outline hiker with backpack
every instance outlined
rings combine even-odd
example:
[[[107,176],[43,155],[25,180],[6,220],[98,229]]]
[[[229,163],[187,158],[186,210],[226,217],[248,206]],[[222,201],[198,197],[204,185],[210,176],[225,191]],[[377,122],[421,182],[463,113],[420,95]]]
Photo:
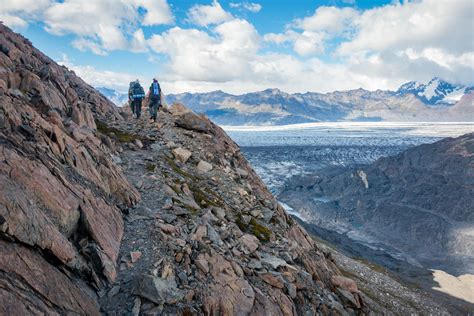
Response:
[[[132,110],[132,113],[135,114],[136,118],[139,119],[141,114],[141,110],[142,102],[145,97],[145,93],[143,88],[140,84],[138,79],[135,81],[130,83],[129,90],[129,99]]]
[[[157,79],[154,78],[149,90],[149,104],[150,118],[155,122],[157,121],[157,117],[158,109],[162,106],[161,97],[161,88],[157,80]]]

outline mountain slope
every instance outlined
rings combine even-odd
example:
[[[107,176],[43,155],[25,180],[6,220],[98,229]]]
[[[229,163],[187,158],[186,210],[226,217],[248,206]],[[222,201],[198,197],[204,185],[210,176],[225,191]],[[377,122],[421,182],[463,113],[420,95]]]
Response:
[[[122,214],[118,206],[129,207],[139,199],[139,194],[127,181],[120,170],[112,161],[109,148],[103,144],[111,141],[97,134],[94,118],[111,121],[118,121],[123,119],[113,104],[102,96],[67,69],[58,65],[33,47],[29,41],[0,24],[0,261],[0,314],[35,314],[76,313],[98,315],[98,302],[88,294],[92,287],[98,288],[115,279],[116,273],[115,265],[118,255],[123,228]]]
[[[473,87],[466,87],[462,85],[455,85],[435,77],[426,84],[412,81],[402,85],[397,91],[397,94],[401,95],[410,93],[416,96],[426,104],[430,105],[449,104],[455,104],[460,100],[462,96],[473,90]]]
[[[97,87],[96,90],[106,97],[116,105],[121,106],[125,105],[128,101],[128,96],[126,93],[122,93],[115,91],[115,90],[104,87]]]
[[[15,315],[44,314],[162,314],[253,315],[340,314],[369,312],[362,294],[352,280],[342,276],[327,252],[321,251],[303,229],[287,215],[249,165],[234,142],[217,126],[183,107],[176,106],[160,114],[158,124],[132,120],[127,107],[121,112],[100,94],[64,67],[59,66],[32,46],[29,41],[0,24],[0,314]]]
[[[454,139],[448,138],[435,143],[414,147],[396,156],[381,158],[373,164],[342,172],[336,176],[322,177],[310,182],[304,179],[298,180],[279,197],[292,206],[303,211],[308,220],[326,228],[342,232],[346,235],[392,254],[406,260],[412,264],[429,269],[440,269],[455,275],[474,273],[474,240],[473,236],[474,216],[472,209],[474,202],[474,134],[472,133]],[[311,205],[298,202],[322,196],[331,202]],[[290,189],[301,185],[304,189]]]

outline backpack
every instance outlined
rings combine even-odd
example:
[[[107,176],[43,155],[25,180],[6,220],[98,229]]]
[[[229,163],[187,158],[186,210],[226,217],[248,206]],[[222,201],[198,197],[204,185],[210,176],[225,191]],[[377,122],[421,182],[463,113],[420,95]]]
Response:
[[[133,100],[142,99],[145,97],[145,94],[143,89],[139,83],[138,82],[134,82],[133,86],[131,88],[131,92],[132,90],[131,96]]]
[[[160,86],[158,82],[153,82],[150,88],[151,92],[151,97],[156,100],[157,99],[159,100],[161,97],[161,90]]]

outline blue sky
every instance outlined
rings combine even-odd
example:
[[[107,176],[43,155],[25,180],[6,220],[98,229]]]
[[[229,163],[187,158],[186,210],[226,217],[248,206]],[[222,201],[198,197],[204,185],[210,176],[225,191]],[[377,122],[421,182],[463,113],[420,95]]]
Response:
[[[463,84],[474,84],[474,5],[471,0],[373,1],[363,0],[279,1],[237,1],[109,0],[96,1],[80,0],[0,0],[0,20],[31,40],[33,44],[57,61],[69,67],[94,86],[104,86],[124,91],[130,80],[137,78],[147,82],[156,75],[167,92],[224,90],[233,93],[241,93],[273,87],[290,92],[316,91],[321,92],[360,88],[373,89],[393,89],[402,83],[411,80],[426,81],[435,76]]]

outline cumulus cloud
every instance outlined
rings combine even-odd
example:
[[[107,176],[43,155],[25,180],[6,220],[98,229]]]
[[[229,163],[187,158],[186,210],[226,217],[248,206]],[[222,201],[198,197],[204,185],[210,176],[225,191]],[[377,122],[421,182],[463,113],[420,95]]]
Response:
[[[116,90],[120,92],[125,92],[128,90],[129,82],[138,79],[144,84],[148,78],[144,78],[140,76],[133,74],[121,72],[117,72],[104,70],[99,70],[94,67],[87,65],[78,65],[69,59],[67,55],[63,55],[61,60],[57,64],[63,65],[74,71],[76,74],[89,84],[95,87],[107,87]]]
[[[235,19],[223,23],[214,28],[212,34],[195,29],[184,29],[176,27],[160,35],[154,35],[149,41],[150,47],[156,52],[165,54],[170,57],[166,72],[169,78],[173,77],[177,80],[185,78],[189,80],[222,82],[245,76],[248,72],[248,66],[250,61],[257,53],[259,45],[259,37],[254,27],[248,21]]]
[[[370,71],[376,75],[390,77],[396,79],[407,79],[426,80],[435,75],[455,82],[474,84],[474,74],[472,60],[474,49],[474,3],[469,0],[447,1],[426,0],[414,2],[406,2],[399,4],[389,5],[364,11],[352,20],[353,33],[350,39],[341,43],[334,53],[352,61],[352,69],[359,71]],[[379,60],[375,64],[372,60]]]
[[[221,23],[229,20],[233,18],[231,14],[224,10],[217,0],[213,0],[212,5],[195,5],[190,8],[188,12],[188,18],[190,22],[200,26],[206,26]]]
[[[247,10],[254,13],[261,11],[262,7],[263,6],[258,3],[240,2],[232,2],[228,5],[232,8]]]
[[[322,6],[316,9],[314,15],[297,20],[292,23],[295,27],[304,31],[325,32],[334,35],[339,35],[349,27],[351,26],[354,18],[358,16],[358,11],[352,8],[343,8]]]
[[[411,2],[395,3],[363,11],[345,7],[318,7],[313,15],[292,21],[285,32],[266,34],[264,40],[271,43],[285,45],[289,43],[293,46],[293,50],[301,56],[308,57],[319,55],[330,56],[333,64],[342,64],[348,72],[371,75],[375,80],[385,78],[384,82],[392,82],[387,87],[393,88],[400,83],[407,80],[427,80],[434,76],[439,76],[451,81],[467,84],[474,84],[474,73],[472,59],[474,48],[474,3],[469,0],[450,1],[425,0]]]
[[[53,2],[53,0],[17,0],[15,1],[2,1],[0,8],[0,21],[11,27],[22,28],[26,27],[31,20],[36,20],[46,8],[50,6]]]
[[[288,30],[283,33],[271,33],[264,36],[265,41],[278,44],[287,43],[292,43],[294,51],[301,56],[310,56],[325,53],[326,42],[335,38],[348,36],[350,32],[350,27],[354,18],[358,15],[358,11],[351,8],[342,8],[321,6],[315,10],[314,14],[305,18],[297,19],[288,25]]]
[[[54,3],[44,12],[44,21],[48,32],[58,35],[71,34],[76,34],[79,38],[72,43],[81,50],[89,49],[97,54],[104,54],[108,51],[128,48],[131,36],[133,40],[132,46],[135,51],[141,51],[143,47],[137,50],[140,34],[135,32],[140,22],[144,25],[154,25],[165,24],[173,22],[173,17],[166,1],[162,0],[153,1],[137,0],[129,1],[125,0],[117,1],[67,0],[63,2]],[[139,9],[144,9],[145,13],[141,17]]]
[[[127,0],[105,1],[73,0],[66,0],[59,2],[48,0],[16,0],[5,2],[0,9],[0,18],[8,25],[13,27],[26,26],[29,21],[42,21],[45,25],[46,32],[56,35],[72,34],[78,37],[72,41],[73,46],[81,50],[89,50],[96,54],[103,55],[113,50],[128,49],[131,41],[132,51],[143,51],[143,45],[139,47],[141,39],[137,33],[140,25],[148,26],[174,23],[174,18],[166,0]]]

